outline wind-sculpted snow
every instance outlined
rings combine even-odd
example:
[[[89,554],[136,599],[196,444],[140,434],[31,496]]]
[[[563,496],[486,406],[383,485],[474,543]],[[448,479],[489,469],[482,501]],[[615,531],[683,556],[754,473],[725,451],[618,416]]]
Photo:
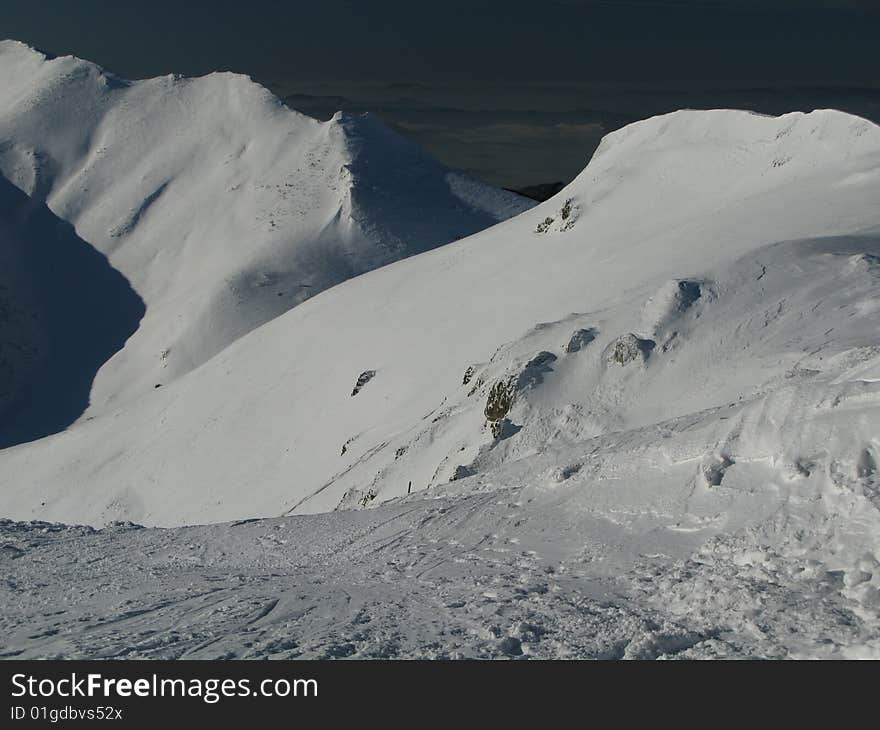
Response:
[[[873,236],[839,237],[878,226],[880,128],[836,111],[768,118],[740,112],[682,112],[644,122],[610,136],[582,175],[555,200],[465,240],[383,268],[316,296],[228,347],[196,370],[117,410],[78,424],[51,441],[51,459],[39,443],[2,453],[2,508],[8,516],[102,523],[115,518],[168,525],[332,509],[339,505],[372,504],[424,488],[536,453],[560,441],[576,442],[750,399],[818,371],[813,388],[844,373],[843,364],[878,345],[869,314],[877,305]],[[539,384],[516,393],[506,418],[493,435],[484,413],[490,387],[513,376],[541,351],[557,356]],[[571,198],[581,209],[576,224],[566,232],[537,234],[534,225]],[[595,338],[575,353],[565,353],[573,331],[594,330]],[[636,342],[637,358],[615,357],[616,344]],[[352,399],[352,386],[367,370],[378,374]],[[462,386],[462,372],[475,363],[487,363]],[[793,159],[781,168],[770,164],[783,151]]]
[[[247,77],[222,72],[195,79],[171,76],[135,82],[119,79],[93,64],[71,57],[50,59],[25,45],[5,40],[0,43],[0,174],[69,224],[129,280],[148,308],[142,324],[123,350],[101,369],[91,392],[91,415],[153,391],[205,362],[242,335],[345,279],[471,234],[534,205],[524,198],[458,177],[370,116],[338,115],[324,124],[292,111]]]
[[[181,294],[167,310],[146,294],[147,313],[177,311],[204,282],[228,278],[233,296],[254,303],[251,290],[288,291],[294,272],[339,270],[353,260],[337,234],[348,227],[379,245],[358,249],[372,268],[389,252],[422,252],[324,291],[262,325],[210,284],[212,303],[172,331],[144,326],[95,381],[103,406],[52,438],[0,451],[0,511],[11,518],[105,525],[122,519],[174,530],[69,528],[6,522],[8,656],[109,655],[151,656],[662,657],[876,657],[880,643],[880,345],[880,127],[832,110],[770,118],[737,111],[681,112],[640,122],[607,137],[584,172],[556,198],[472,236],[431,251],[406,237],[432,220],[419,201],[447,190],[484,225],[494,197],[475,205],[470,187],[445,175],[372,119],[341,116],[322,126],[280,108],[263,118],[222,182],[234,185],[254,163],[249,153],[275,160],[278,139],[307,151],[325,137],[332,163],[300,155],[320,172],[310,193],[336,202],[306,208],[330,214],[296,252],[269,236],[251,258],[226,238],[199,236],[171,206],[192,170],[207,174],[193,159],[149,180],[110,222],[88,201],[86,169],[20,145],[1,158],[78,230],[116,230],[110,261],[122,271],[142,253],[154,262],[138,287]],[[117,91],[166,84],[186,109],[218,103],[211,84],[242,94],[241,112],[276,103],[241,78],[105,84]],[[137,398],[111,399],[115,360],[136,362],[149,353],[163,363]],[[213,187],[200,201],[223,228],[244,232],[284,225],[291,208],[240,221]],[[86,585],[81,602],[55,617],[43,607],[57,603],[40,570],[48,564],[62,581]],[[151,220],[177,247],[156,240],[127,248],[138,230]],[[391,216],[396,192],[417,188],[425,185]],[[100,563],[86,573],[65,556],[76,553]],[[17,108],[47,103],[59,81]],[[238,138],[234,129],[209,129],[213,141]],[[87,65],[75,82],[92,89],[94,68]],[[218,240],[218,263],[205,255],[208,240]],[[256,186],[243,183],[239,195],[259,197]],[[12,98],[29,93],[11,82]]]
[[[758,508],[750,489],[677,485],[683,470],[645,466],[647,433],[619,438],[615,454],[621,467],[634,458],[644,470],[641,480],[622,473],[614,483],[593,482],[589,468],[558,483],[530,467],[506,471],[496,485],[472,479],[371,509],[165,530],[118,524],[101,531],[40,523],[0,523],[0,561],[3,565],[0,656],[21,658],[429,658],[582,658],[591,659],[722,658],[876,658],[880,649],[876,595],[880,566],[864,541],[878,530],[878,511],[844,493],[820,488],[821,481],[783,482],[772,503]],[[584,457],[582,449],[557,449],[532,465],[572,464]],[[694,439],[688,419],[665,425],[673,439]],[[723,522],[747,511],[759,525],[741,529]],[[809,517],[817,503],[831,510],[820,523]],[[668,511],[691,499],[692,513]]]

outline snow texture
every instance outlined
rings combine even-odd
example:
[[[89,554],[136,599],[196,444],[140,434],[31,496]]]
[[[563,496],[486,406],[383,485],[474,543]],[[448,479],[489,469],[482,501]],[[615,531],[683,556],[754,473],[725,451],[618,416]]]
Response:
[[[880,127],[830,109],[771,118],[734,110],[684,111],[639,122],[607,136],[585,171],[554,199],[454,243],[427,250],[516,212],[517,202],[443,170],[371,118],[340,115],[323,125],[292,114],[253,83],[232,75],[125,83],[77,59],[48,60],[21,45],[0,43],[0,170],[41,211],[75,227],[65,245],[91,246],[105,256],[87,262],[132,308],[94,347],[116,352],[95,377],[88,414],[46,438],[0,450],[0,558],[6,565],[0,645],[5,656],[324,657],[842,658],[880,656],[880,184]],[[23,324],[26,296],[42,297],[11,275],[0,293],[0,331],[22,339],[22,361],[0,349],[0,387],[12,392],[53,331],[46,303],[34,302],[41,326]],[[14,260],[27,227],[2,228],[3,256]],[[267,305],[306,282],[323,292]]]
[[[81,296],[103,301],[104,310],[120,305],[119,322],[110,324],[104,359],[93,363],[85,394],[77,385],[79,415],[97,416],[169,383],[201,365],[241,336],[344,279],[471,234],[532,206],[532,201],[485,185],[448,170],[370,115],[338,114],[324,124],[292,111],[248,77],[220,72],[196,79],[173,76],[133,82],[123,80],[86,61],[70,57],[50,59],[20,43],[3,40],[0,44],[0,171],[5,199],[13,186],[73,228],[93,258],[105,258],[134,291],[124,296],[101,288],[76,295],[77,284],[64,282],[67,304]],[[74,409],[60,406],[36,424],[2,428],[2,444],[26,442],[68,426]],[[30,387],[60,396],[53,370]],[[74,270],[83,290],[92,278]],[[37,300],[31,307],[52,309],[56,303]],[[62,254],[47,251],[40,259],[57,261]],[[30,420],[38,421],[38,412],[27,404]]]

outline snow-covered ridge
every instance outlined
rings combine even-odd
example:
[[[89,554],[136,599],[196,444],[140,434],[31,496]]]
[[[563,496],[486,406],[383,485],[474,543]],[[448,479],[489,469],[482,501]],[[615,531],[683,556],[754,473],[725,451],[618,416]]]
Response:
[[[86,61],[71,57],[51,59],[19,42],[0,41],[0,175],[74,227],[78,237],[104,255],[146,304],[146,314],[125,348],[100,370],[91,393],[92,413],[165,385],[202,363],[243,334],[344,279],[472,233],[531,207],[531,202],[472,181],[463,195],[453,173],[373,119],[341,115],[324,124],[287,109],[277,98],[245,76],[219,72],[195,79],[171,76],[139,81],[125,81]]]
[[[11,514],[98,522],[118,518],[161,524],[179,524],[367,504],[431,486],[538,453],[559,442],[576,442],[750,399],[793,367],[802,348],[780,333],[784,345],[729,353],[729,361],[697,360],[686,374],[676,363],[713,347],[713,337],[727,329],[764,327],[757,319],[743,319],[731,298],[720,294],[750,261],[760,259],[779,242],[858,234],[880,225],[880,128],[833,110],[768,118],[737,111],[678,112],[646,121],[611,136],[581,176],[555,199],[480,234],[354,279],[325,292],[248,334],[188,375],[129,406],[77,426],[51,441],[52,460],[39,444],[4,452],[5,474],[15,474],[2,493]],[[511,434],[486,423],[487,390],[545,351],[557,359],[540,362],[541,378],[525,377],[543,394]],[[689,315],[706,310],[711,329],[696,328],[690,341],[668,329],[686,302]],[[581,341],[582,355],[562,355],[574,331],[593,329],[595,342]],[[352,141],[386,133],[368,119],[359,121]],[[461,380],[471,367],[485,375],[471,398]],[[794,245],[777,266],[796,272],[801,249]],[[553,344],[523,334],[549,321]],[[772,291],[761,289],[752,294],[768,311],[778,304]],[[345,175],[370,177],[373,161],[365,157],[365,170],[349,162]],[[617,352],[621,361],[644,360],[647,370],[612,367]],[[563,361],[579,362],[571,383],[558,372]],[[354,123],[342,114],[324,129],[336,133]],[[870,285],[862,302],[840,303],[871,312]],[[839,353],[851,346],[833,339],[825,347]],[[695,376],[715,385],[691,392]],[[826,330],[844,331],[829,312]],[[353,397],[353,385],[366,373],[372,374]],[[730,382],[717,380],[732,362]],[[798,316],[815,316],[805,302]],[[359,199],[349,198],[355,220]],[[662,375],[663,389],[649,386]],[[662,394],[680,392],[671,403]],[[852,339],[870,337],[858,329]]]
[[[229,116],[237,81],[156,79],[98,92],[94,67],[52,66],[15,46],[0,45],[45,82],[18,89],[17,113],[0,112],[0,130],[16,130],[0,159],[32,199],[10,184],[0,189],[0,274],[25,264],[33,243],[94,256],[74,259],[85,278],[129,304],[129,317],[94,329],[119,336],[140,317],[138,293],[148,302],[143,326],[98,377],[99,407],[60,434],[0,451],[0,515],[111,526],[104,530],[0,521],[9,630],[2,650],[20,656],[363,657],[876,657],[880,651],[880,234],[880,127],[830,110],[772,118],[735,111],[686,111],[650,119],[609,135],[585,171],[555,198],[485,231],[351,278],[258,325],[261,294],[313,282],[355,256],[366,267],[417,250],[409,235],[448,222],[451,239],[462,215],[499,215],[499,195],[448,173],[370,117],[339,115],[325,125],[295,117],[266,97],[270,111],[249,119],[256,97]],[[0,295],[0,335],[38,349],[40,335],[95,316],[95,298],[47,310],[44,329],[25,330],[21,306],[30,291],[17,275]],[[53,144],[82,125],[62,125],[43,147],[40,129],[25,128],[26,117],[51,126],[70,109],[56,90],[74,81],[94,95],[93,126],[79,144]],[[148,362],[152,347],[177,336],[160,389],[147,386],[158,371],[145,366],[136,399],[114,380]],[[82,601],[60,613],[44,610],[59,597],[43,575],[48,564],[64,582],[87,585]],[[132,126],[156,153],[126,156],[115,135]],[[106,242],[109,261],[91,250],[89,236]],[[150,126],[139,126],[145,99],[151,101]],[[148,531],[116,519],[176,528]],[[243,304],[229,307],[221,279]],[[130,288],[110,265],[133,271]],[[96,153],[113,140],[120,158]],[[297,580],[266,582],[266,570]],[[95,353],[114,339],[96,339]]]

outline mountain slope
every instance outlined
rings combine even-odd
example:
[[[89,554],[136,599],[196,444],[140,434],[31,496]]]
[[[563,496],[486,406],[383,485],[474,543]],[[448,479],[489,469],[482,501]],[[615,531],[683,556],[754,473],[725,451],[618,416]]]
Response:
[[[876,368],[871,314],[877,305],[876,266],[880,192],[880,129],[866,121],[829,110],[770,119],[739,111],[682,112],[641,122],[609,136],[582,175],[560,195],[533,210],[460,242],[383,268],[326,291],[247,335],[171,385],[45,441],[2,452],[2,510],[15,518],[42,517],[99,524],[116,518],[168,525],[370,504],[464,476],[463,485],[498,485],[501,479],[564,482],[579,472],[585,485],[627,474],[625,491],[595,491],[598,509],[613,513],[661,512],[670,525],[696,520],[704,534],[762,518],[777,500],[776,475],[798,473],[800,458],[823,466],[806,469],[820,489],[869,489],[876,449],[870,433],[877,415],[870,382],[853,368]],[[819,459],[814,451],[840,420],[825,421],[819,404],[851,397],[861,420],[848,421],[832,455]],[[789,454],[774,439],[794,438],[793,431],[760,425],[767,420],[806,423],[812,442]],[[734,481],[737,472],[755,480],[739,502],[709,488]],[[689,506],[687,494],[698,487],[709,495],[706,509]],[[771,471],[753,471],[747,463],[775,458]],[[655,484],[657,506],[646,504],[645,484]]]
[[[325,124],[286,109],[273,95],[245,77],[221,72],[193,80],[172,76],[142,81],[124,81],[83,60],[69,57],[51,59],[25,45],[0,41],[0,175],[74,227],[77,235],[107,258],[146,303],[146,314],[123,350],[101,369],[91,391],[91,415],[169,382],[205,362],[243,334],[340,281],[482,229],[530,207],[532,202],[453,173],[370,117],[339,114]]]

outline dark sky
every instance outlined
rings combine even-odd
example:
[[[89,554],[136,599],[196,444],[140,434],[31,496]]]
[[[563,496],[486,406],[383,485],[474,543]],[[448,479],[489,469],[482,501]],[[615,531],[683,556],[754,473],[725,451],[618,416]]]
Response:
[[[582,167],[602,133],[630,120],[680,106],[750,106],[773,112],[817,106],[841,106],[868,116],[878,116],[880,0],[484,0],[421,3],[383,0],[241,0],[128,2],[121,0],[0,0],[0,37],[19,38],[54,54],[72,53],[94,61],[123,76],[135,78],[174,72],[192,75],[223,69],[248,73],[308,113],[323,117],[338,107],[375,110],[403,132],[415,137],[445,161],[501,184],[520,185],[570,177]]]

